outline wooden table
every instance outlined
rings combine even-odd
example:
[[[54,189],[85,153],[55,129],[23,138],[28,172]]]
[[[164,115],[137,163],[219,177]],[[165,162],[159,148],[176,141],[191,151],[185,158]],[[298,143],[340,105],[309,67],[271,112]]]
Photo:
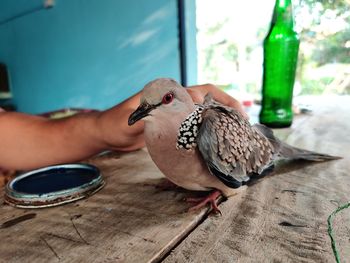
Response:
[[[103,189],[87,199],[53,208],[24,210],[5,205],[0,205],[0,262],[200,262],[335,262],[327,230],[327,217],[340,205],[350,201],[350,97],[326,97],[312,100],[308,102],[316,106],[311,114],[296,117],[292,128],[276,130],[277,136],[293,145],[331,154],[343,156],[342,160],[310,165],[305,163],[288,163],[278,166],[274,173],[258,181],[241,194],[223,202],[220,206],[223,216],[209,215],[205,209],[197,212],[187,213],[188,204],[182,201],[184,197],[199,195],[197,193],[179,190],[165,191],[153,187],[162,180],[162,176],[149,157],[146,150],[125,154],[109,154],[90,161],[101,169],[107,183]],[[334,220],[334,231],[341,260],[350,261],[350,208],[339,213]]]

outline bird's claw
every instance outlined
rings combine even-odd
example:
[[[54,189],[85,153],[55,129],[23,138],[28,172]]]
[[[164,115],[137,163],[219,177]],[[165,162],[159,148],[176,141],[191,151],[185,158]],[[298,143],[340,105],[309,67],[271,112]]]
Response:
[[[198,210],[204,207],[209,203],[211,207],[211,212],[222,214],[217,205],[217,201],[216,199],[222,194],[218,191],[215,191],[211,193],[206,197],[190,198],[186,198],[185,201],[191,203],[196,203],[196,205],[191,207],[188,211],[191,212]]]

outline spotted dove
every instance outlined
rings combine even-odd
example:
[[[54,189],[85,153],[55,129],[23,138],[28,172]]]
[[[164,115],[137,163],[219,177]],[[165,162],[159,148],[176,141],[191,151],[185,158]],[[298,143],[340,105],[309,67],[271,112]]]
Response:
[[[142,118],[145,123],[144,134],[145,140],[150,156],[161,171],[171,182],[185,189],[203,191],[215,190],[209,197],[201,202],[200,207],[210,202],[214,210],[218,210],[214,199],[218,197],[220,193],[227,197],[235,194],[238,188],[246,183],[252,175],[260,175],[278,159],[301,159],[313,161],[320,161],[338,159],[337,157],[304,150],[290,146],[276,138],[270,129],[260,124],[250,125],[249,121],[236,110],[225,106],[213,100],[207,94],[203,105],[194,104],[190,96],[182,86],[172,79],[160,78],[149,83],[143,88],[140,106],[130,115],[128,124],[132,125]]]

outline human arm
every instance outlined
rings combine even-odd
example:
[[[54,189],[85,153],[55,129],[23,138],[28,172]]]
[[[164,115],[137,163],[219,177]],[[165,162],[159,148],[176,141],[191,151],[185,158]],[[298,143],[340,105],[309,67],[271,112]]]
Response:
[[[105,150],[121,150],[128,151],[137,149],[144,146],[143,137],[143,124],[141,123],[134,127],[129,127],[127,124],[128,117],[137,106],[139,102],[139,93],[120,104],[112,108],[105,111],[78,114],[71,117],[55,120],[50,120],[46,118],[21,113],[11,112],[4,112],[0,113],[0,167],[7,169],[18,169],[25,170],[53,164],[78,161],[86,158]]]
[[[48,165],[78,161],[89,157],[105,150],[131,151],[144,147],[143,130],[143,122],[139,122],[132,126],[128,126],[128,116],[138,107],[140,100],[140,93],[137,94],[123,102],[105,111],[78,114],[71,117],[55,120],[50,120],[42,117],[19,113],[11,112],[4,112],[0,113],[0,138],[2,139],[0,145],[0,167],[10,169],[17,169],[26,170]],[[205,95],[210,91],[214,98],[223,104],[234,107],[243,112],[239,103],[233,98],[220,90],[213,85],[208,84],[190,87],[187,90],[195,102],[203,102]]]

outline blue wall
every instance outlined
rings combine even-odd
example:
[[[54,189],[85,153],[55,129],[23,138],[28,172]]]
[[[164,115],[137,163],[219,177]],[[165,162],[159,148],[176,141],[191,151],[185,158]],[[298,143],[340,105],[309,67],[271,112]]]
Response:
[[[54,8],[29,13],[4,24],[0,25],[0,62],[7,64],[10,75],[13,100],[19,111],[31,113],[38,113],[68,107],[78,107],[104,109],[122,101],[142,88],[145,83],[154,78],[164,76],[180,79],[180,65],[178,37],[178,23],[177,0],[154,0],[150,1],[130,0],[56,0]],[[43,1],[35,0],[0,0],[0,22],[22,13],[41,7]]]

